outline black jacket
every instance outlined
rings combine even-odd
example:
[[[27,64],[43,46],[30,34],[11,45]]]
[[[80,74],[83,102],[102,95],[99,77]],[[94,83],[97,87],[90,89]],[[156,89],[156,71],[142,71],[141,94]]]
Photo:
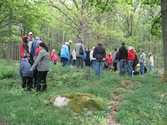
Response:
[[[93,54],[93,58],[96,58],[97,61],[102,61],[103,59],[104,57],[105,59],[106,53],[105,48],[100,44],[98,44],[94,49]]]
[[[123,59],[127,59],[127,54],[128,56],[127,52],[127,48],[126,50],[125,46],[122,46],[119,50],[119,60]]]

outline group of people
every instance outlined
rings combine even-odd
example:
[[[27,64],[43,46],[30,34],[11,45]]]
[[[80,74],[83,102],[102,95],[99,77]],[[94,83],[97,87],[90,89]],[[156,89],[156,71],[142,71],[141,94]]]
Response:
[[[69,49],[71,44],[69,42],[65,42],[63,46],[61,47],[60,54],[61,62],[63,67],[70,64],[67,63],[72,61],[72,65],[75,66],[83,68],[85,66],[89,66],[96,70],[95,71],[97,76],[100,76],[102,73],[104,62],[106,55],[106,51],[104,47],[103,46],[101,41],[99,41],[96,47],[92,47],[92,49],[87,49],[85,48],[82,40],[80,39],[78,39],[78,40],[74,48],[74,49],[70,55],[70,49]],[[82,49],[82,54],[81,52]]]
[[[140,54],[139,58],[137,57],[136,52],[134,48],[130,46],[129,45],[128,50],[126,49],[125,44],[126,43],[122,43],[122,47],[121,47],[118,52],[119,58],[118,56],[119,68],[120,72],[119,72],[121,76],[124,76],[127,71],[129,76],[133,76],[134,74],[132,73],[136,72],[140,72],[138,73],[142,75],[145,74],[147,70],[146,65],[146,54],[145,54],[143,49],[140,50]],[[148,56],[149,57],[148,60],[149,71],[151,74],[154,66],[154,61],[152,53],[149,53]],[[140,68],[140,70],[138,71],[136,71],[136,68],[138,64]]]
[[[135,49],[131,46],[130,45],[127,50],[124,43],[122,43],[122,45],[117,52],[117,48],[114,49],[114,53],[108,53],[103,46],[101,41],[100,40],[95,48],[93,45],[92,49],[86,48],[84,48],[83,41],[80,39],[79,39],[73,50],[71,54],[70,53],[69,46],[72,45],[68,43],[70,42],[65,42],[61,49],[61,53],[60,57],[62,61],[62,65],[63,67],[67,65],[68,65],[69,59],[71,62],[72,59],[72,63],[73,67],[75,65],[82,68],[85,66],[89,66],[94,69],[95,69],[96,75],[99,76],[102,74],[102,69],[106,67],[104,66],[112,66],[114,71],[116,71],[118,68],[119,70],[119,74],[122,76],[124,76],[127,72],[129,76],[133,76],[135,73],[133,72],[137,72],[142,75],[146,73],[146,54],[145,54],[143,49],[140,50],[140,55],[138,59]],[[152,72],[154,65],[154,60],[151,52],[148,56],[149,57],[149,61],[148,66],[149,64],[149,69],[150,73]],[[81,54],[80,51],[81,47],[84,51],[85,52]],[[141,70],[137,71],[136,67],[139,66]],[[69,57],[71,57],[71,61],[70,58]]]
[[[46,77],[48,72],[50,69],[50,58],[51,58],[49,53],[48,48],[45,44],[45,43],[41,41],[40,37],[36,37],[35,41],[33,38],[33,33],[31,32],[29,32],[28,36],[23,36],[22,38],[22,42],[20,45],[20,57],[22,58],[19,71],[22,79],[22,86],[23,88],[27,88],[28,91],[31,91],[32,88],[34,88],[38,91],[45,91],[47,87],[46,81]]]
[[[60,59],[61,62],[63,67],[68,66],[66,65],[71,65],[71,60],[72,62],[72,66],[80,67],[83,68],[84,66],[88,66],[95,70],[95,75],[100,76],[102,75],[102,71],[105,65],[105,62],[108,66],[112,66],[115,72],[118,68],[119,70],[119,75],[124,76],[127,72],[129,76],[133,76],[133,72],[135,72],[137,64],[140,64],[140,73],[142,76],[145,72],[146,56],[143,49],[140,52],[140,57],[138,58],[136,54],[135,50],[133,47],[129,46],[127,51],[125,44],[126,43],[122,43],[122,45],[117,52],[117,48],[114,49],[114,51],[113,56],[111,52],[108,54],[103,46],[103,43],[100,41],[98,41],[97,45],[92,47],[92,49],[85,49],[83,42],[80,38],[77,42],[71,54],[70,51],[70,47],[72,43],[72,41],[66,42],[63,44],[59,53]],[[33,87],[34,88],[38,91],[45,91],[47,87],[47,83],[46,80],[47,74],[50,69],[50,62],[54,64],[54,65],[58,62],[59,58],[57,57],[55,53],[55,49],[53,49],[50,53],[45,43],[41,40],[39,36],[38,35],[34,41],[33,37],[33,33],[29,32],[28,36],[23,36],[22,38],[22,42],[20,45],[20,56],[22,59],[20,65],[20,73],[22,80],[22,87],[25,88],[30,91]],[[152,72],[154,65],[154,61],[153,57],[151,53],[150,52],[148,56],[149,58],[149,68],[150,72]]]

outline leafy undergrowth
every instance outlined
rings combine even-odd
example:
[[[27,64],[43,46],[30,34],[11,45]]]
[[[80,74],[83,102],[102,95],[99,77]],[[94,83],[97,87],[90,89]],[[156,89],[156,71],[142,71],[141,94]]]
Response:
[[[21,87],[21,80],[18,71],[18,65],[13,64],[13,68],[5,65],[1,65],[0,69],[1,68],[6,69],[10,68],[13,72],[12,77],[6,77],[0,80],[0,120],[0,124],[9,124],[13,125],[17,124],[28,125],[32,124],[41,125],[97,125],[106,125],[112,122],[107,121],[108,116],[112,116],[110,120],[114,120],[114,124],[129,125],[167,125],[167,86],[164,84],[161,85],[157,84],[159,77],[154,76],[147,74],[142,76],[128,77],[129,76],[120,77],[117,72],[103,71],[103,75],[100,77],[95,76],[94,70],[91,70],[91,76],[86,78],[85,74],[86,68],[82,69],[68,67],[62,67],[59,63],[56,65],[51,65],[52,71],[48,72],[47,81],[48,87],[46,92],[36,92],[34,89],[30,92],[24,91]],[[91,112],[86,108],[80,113],[73,112],[70,107],[58,108],[48,101],[49,98],[59,95],[65,95],[69,93],[89,93],[98,97],[99,97],[99,102],[102,101],[104,106],[102,110]],[[0,60],[1,64],[5,64],[4,60]]]

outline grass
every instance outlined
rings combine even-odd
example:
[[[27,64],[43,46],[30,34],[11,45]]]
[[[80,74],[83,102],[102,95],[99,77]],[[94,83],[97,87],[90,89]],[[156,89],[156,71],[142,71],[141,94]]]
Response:
[[[129,77],[128,76],[120,77],[117,72],[112,72],[104,70],[102,76],[100,77],[95,76],[94,70],[91,70],[91,75],[88,79],[85,75],[86,68],[82,69],[78,69],[75,67],[63,67],[59,64],[55,65],[51,65],[52,71],[48,73],[47,82],[48,80],[48,88],[46,92],[39,92],[33,91],[29,92],[25,91],[21,88],[21,81],[18,70],[19,66],[18,62],[12,62],[12,66],[7,66],[5,60],[0,60],[0,101],[0,124],[21,125],[29,125],[33,124],[38,125],[101,125],[107,125],[106,120],[107,116],[114,112],[114,119],[118,124],[125,125],[167,125],[167,88],[166,84],[157,84],[157,82],[160,78],[158,76],[146,74],[141,76]],[[73,93],[78,93],[76,92],[85,93],[89,93],[99,97],[99,102],[103,101],[104,106],[104,110],[95,111],[91,112],[86,109],[80,113],[73,112],[69,107],[59,108],[55,107],[52,103],[49,102],[49,98],[62,94]],[[116,106],[113,103],[119,102]],[[108,107],[113,107],[114,105],[116,109]]]

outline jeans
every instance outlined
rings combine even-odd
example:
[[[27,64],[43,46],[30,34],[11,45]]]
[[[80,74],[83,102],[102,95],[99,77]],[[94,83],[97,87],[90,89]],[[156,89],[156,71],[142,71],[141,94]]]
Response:
[[[149,71],[151,74],[153,70],[153,66],[149,66]]]
[[[62,63],[62,67],[66,66],[67,64],[68,66],[68,58],[61,58]]]
[[[95,69],[95,61],[93,60],[89,63],[91,63],[90,67],[93,69]]]
[[[104,62],[102,61],[95,61],[95,75],[100,76],[101,76],[104,64]]]
[[[76,66],[76,60],[73,60],[72,62],[72,66]]]
[[[141,75],[145,74],[144,65],[144,63],[140,63],[140,71]]]
[[[131,76],[132,76],[133,66],[133,61],[129,60],[128,63],[128,75]]]
[[[126,69],[126,59],[122,59],[119,61],[120,73],[121,76],[125,75]]]

